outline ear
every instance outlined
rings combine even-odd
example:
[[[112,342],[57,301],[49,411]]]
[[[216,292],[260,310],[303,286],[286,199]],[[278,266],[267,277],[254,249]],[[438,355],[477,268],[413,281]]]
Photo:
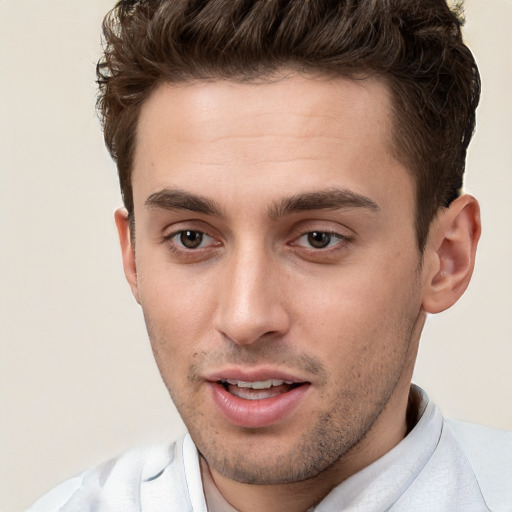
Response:
[[[137,302],[140,303],[135,254],[135,245],[131,237],[130,224],[128,217],[128,211],[123,208],[117,209],[114,215],[121,247],[124,271],[128,283]]]
[[[425,284],[422,308],[429,313],[437,313],[448,309],[459,299],[466,289],[471,278],[474,266],[477,244],[481,233],[480,210],[477,200],[471,196],[466,194],[453,201],[447,209],[442,210],[432,224],[424,256]]]

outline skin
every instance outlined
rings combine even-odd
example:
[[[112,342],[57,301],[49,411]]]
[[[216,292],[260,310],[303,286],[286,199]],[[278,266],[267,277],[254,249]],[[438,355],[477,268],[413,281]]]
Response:
[[[220,492],[239,511],[305,510],[323,498],[334,486],[385,454],[407,434],[406,411],[415,358],[426,313],[445,310],[463,293],[471,275],[479,229],[478,205],[471,196],[462,196],[435,218],[424,254],[419,253],[414,229],[415,185],[409,171],[393,156],[390,98],[386,86],[373,79],[357,81],[289,75],[268,83],[201,82],[159,86],[143,106],[139,121],[133,174],[135,241],[131,237],[126,210],[116,212],[126,276],[137,301],[141,304],[155,357],[165,383]],[[294,412],[268,426],[253,429],[235,425],[223,416],[214,402],[207,376],[231,369],[247,372],[258,370],[285,372],[308,385]],[[314,240],[328,241],[326,248],[312,246]]]

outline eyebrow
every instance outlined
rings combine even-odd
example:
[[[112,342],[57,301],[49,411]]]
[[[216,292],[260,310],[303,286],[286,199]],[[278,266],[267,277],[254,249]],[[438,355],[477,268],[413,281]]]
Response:
[[[332,188],[324,190],[297,194],[279,201],[269,209],[269,217],[276,218],[304,211],[313,210],[332,210],[356,208],[363,208],[377,213],[381,211],[377,203],[369,198],[344,188]]]
[[[151,208],[169,210],[187,210],[202,214],[223,217],[220,207],[214,201],[206,197],[190,193],[180,189],[164,189],[148,196],[145,202],[145,206]]]
[[[271,205],[268,211],[269,217],[273,219],[304,211],[317,210],[332,210],[356,208],[363,208],[375,212],[379,212],[380,208],[374,201],[367,197],[343,188],[332,188],[324,190],[301,193],[282,199]],[[222,210],[214,200],[179,189],[165,189],[149,195],[144,204],[150,208],[169,210],[187,210],[207,215],[223,217]]]

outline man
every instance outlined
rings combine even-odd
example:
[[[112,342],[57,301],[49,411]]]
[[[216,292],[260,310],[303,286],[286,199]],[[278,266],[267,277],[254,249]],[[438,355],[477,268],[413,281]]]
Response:
[[[133,452],[63,483],[30,510],[259,511],[512,511],[512,435],[445,421],[424,391],[410,384],[425,315],[449,309],[465,291],[472,273],[480,228],[478,202],[461,191],[466,150],[473,131],[480,79],[472,55],[461,40],[460,19],[441,0],[416,2],[299,0],[233,1],[120,1],[105,22],[106,52],[98,67],[101,111],[107,145],[117,163],[125,208],[115,212],[126,277],[143,310],[154,354],[164,381],[190,433],[173,445]]]

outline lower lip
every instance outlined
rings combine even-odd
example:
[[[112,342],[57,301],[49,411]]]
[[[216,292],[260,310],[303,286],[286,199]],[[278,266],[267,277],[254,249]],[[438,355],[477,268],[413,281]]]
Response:
[[[248,428],[258,428],[267,427],[282,422],[291,415],[303,399],[309,388],[309,384],[303,384],[284,393],[269,398],[257,400],[249,400],[238,397],[228,392],[220,383],[210,381],[209,385],[213,396],[213,400],[225,418],[231,423],[237,426]]]

